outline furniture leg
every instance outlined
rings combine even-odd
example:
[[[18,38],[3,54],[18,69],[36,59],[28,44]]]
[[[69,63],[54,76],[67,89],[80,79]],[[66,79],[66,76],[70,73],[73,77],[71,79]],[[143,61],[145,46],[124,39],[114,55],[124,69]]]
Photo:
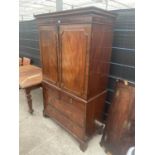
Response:
[[[43,112],[43,116],[47,118],[49,117],[46,113],[44,108]]]
[[[31,90],[29,89],[25,89],[26,96],[28,104],[30,114],[31,113],[32,114],[33,113],[32,104],[31,93],[30,95]]]
[[[81,151],[85,152],[88,146],[88,143],[86,142],[80,142],[80,147]]]

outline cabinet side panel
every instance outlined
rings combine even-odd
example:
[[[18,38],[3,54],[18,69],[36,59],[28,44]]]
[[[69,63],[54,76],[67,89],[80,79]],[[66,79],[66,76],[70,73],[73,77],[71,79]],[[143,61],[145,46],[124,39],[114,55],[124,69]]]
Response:
[[[88,94],[88,98],[94,97],[95,96],[104,91],[107,87],[108,78],[110,62],[112,46],[112,25],[100,24],[93,24],[92,31],[91,49],[90,54],[90,62],[89,73]]]
[[[95,120],[102,122],[103,122],[102,119],[102,114],[104,107],[105,100],[106,96],[106,92],[104,93],[88,103],[87,105],[86,120],[86,132],[88,137],[92,136],[94,133],[96,128],[95,127]]]

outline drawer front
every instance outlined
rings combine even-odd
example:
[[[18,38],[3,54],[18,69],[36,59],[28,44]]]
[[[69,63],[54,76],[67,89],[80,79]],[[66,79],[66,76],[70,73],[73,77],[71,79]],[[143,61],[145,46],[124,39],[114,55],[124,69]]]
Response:
[[[53,102],[51,102],[52,106],[54,107],[61,112],[69,119],[73,121],[75,123],[82,127],[86,126],[85,125],[85,108],[84,104],[77,101],[72,98],[61,93],[60,98],[55,98]]]
[[[71,135],[75,135],[73,136],[77,137],[81,139],[84,139],[85,131],[84,133],[84,128],[80,128],[78,125],[74,124],[71,120],[66,117],[64,117],[64,115],[56,109],[53,107],[49,105],[48,105],[46,109],[46,113],[52,118],[54,118],[57,122],[58,120],[58,124],[59,124],[65,128],[67,130],[73,134]]]
[[[64,93],[63,93],[56,89],[52,87],[47,86],[43,89],[45,89],[47,98],[46,101],[47,105],[49,105],[55,108],[56,109],[65,116],[73,122],[81,127],[85,127],[85,103],[83,103],[72,98]]]
[[[58,98],[60,94],[58,90],[56,89],[54,89],[47,84],[46,83],[42,83],[43,89],[44,104],[44,108],[46,108],[46,107],[49,103],[53,102],[55,98]]]

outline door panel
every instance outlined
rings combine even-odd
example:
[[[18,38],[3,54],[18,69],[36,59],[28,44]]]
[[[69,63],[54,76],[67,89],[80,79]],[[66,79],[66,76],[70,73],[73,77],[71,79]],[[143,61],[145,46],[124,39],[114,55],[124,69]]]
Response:
[[[60,26],[60,38],[61,58],[61,87],[75,94],[80,96],[84,95],[85,91],[85,77],[86,69],[88,44],[89,42],[90,26],[88,25],[67,25],[65,26]]]
[[[41,54],[42,60],[43,78],[45,80],[47,80],[55,84],[58,82],[58,63],[57,46],[57,34],[56,27],[52,26],[41,26],[40,29],[40,42]]]

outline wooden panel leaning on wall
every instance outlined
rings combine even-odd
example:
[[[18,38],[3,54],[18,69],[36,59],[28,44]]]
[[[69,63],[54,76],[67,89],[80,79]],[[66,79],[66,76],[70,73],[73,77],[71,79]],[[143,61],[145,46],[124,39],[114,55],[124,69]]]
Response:
[[[113,155],[124,155],[126,154],[128,149],[131,147],[135,145],[135,89],[133,84],[131,84],[126,81],[118,80],[116,84],[116,87],[112,102],[112,104],[109,110],[109,113],[105,129],[100,144],[104,147],[106,151]]]
[[[50,117],[75,137],[80,143],[81,150],[85,151],[87,147],[87,142],[93,135],[96,129],[95,120],[102,121],[102,115],[107,89],[107,81],[108,77],[112,43],[112,36],[113,32],[112,28],[115,15],[101,9],[93,7],[87,7],[89,8],[84,8],[39,15],[36,16],[40,34],[40,43],[43,72],[43,84],[44,106],[44,116]]]

